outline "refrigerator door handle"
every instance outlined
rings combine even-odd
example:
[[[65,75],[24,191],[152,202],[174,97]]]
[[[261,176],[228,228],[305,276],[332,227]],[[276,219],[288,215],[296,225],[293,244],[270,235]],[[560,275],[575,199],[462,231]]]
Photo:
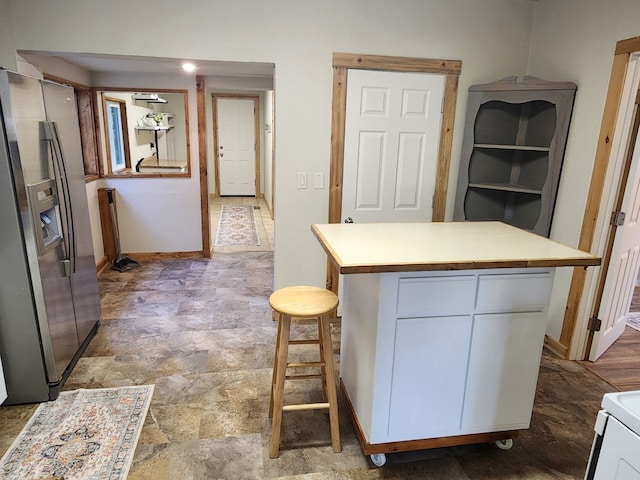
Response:
[[[65,216],[66,244],[67,248],[65,254],[68,258],[63,263],[65,275],[70,277],[76,270],[76,241],[73,218],[72,204],[70,194],[69,182],[60,140],[56,122],[51,121],[43,122],[45,135],[45,139],[50,142],[55,173],[61,184],[62,197],[64,205]]]

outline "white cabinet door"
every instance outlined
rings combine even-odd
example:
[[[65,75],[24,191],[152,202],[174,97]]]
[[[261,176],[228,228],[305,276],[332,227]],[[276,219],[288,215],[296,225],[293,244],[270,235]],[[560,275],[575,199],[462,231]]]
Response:
[[[604,437],[595,472],[594,480],[640,480],[640,458],[637,453],[640,449],[640,437],[621,423],[615,417],[609,417],[606,427]]]
[[[471,433],[528,428],[533,405],[546,323],[546,314],[541,313],[516,313],[476,315],[474,319],[462,423],[462,433]]]
[[[471,315],[461,316],[418,318],[405,318],[397,320],[392,375],[392,379],[387,441],[394,441],[431,438],[457,434],[459,430],[465,387],[465,376],[467,369],[469,344],[471,336]]]

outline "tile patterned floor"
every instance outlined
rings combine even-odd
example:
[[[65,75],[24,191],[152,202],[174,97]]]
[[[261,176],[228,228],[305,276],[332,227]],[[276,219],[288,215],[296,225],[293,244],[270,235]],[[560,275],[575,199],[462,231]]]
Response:
[[[488,444],[389,455],[386,466],[377,469],[361,452],[343,402],[339,405],[343,453],[332,453],[327,414],[319,411],[285,414],[281,453],[278,459],[268,459],[269,423],[267,416],[275,331],[267,299],[272,290],[273,260],[272,252],[233,252],[218,254],[212,260],[190,259],[155,261],[125,273],[106,271],[100,278],[103,318],[100,328],[66,384],[64,389],[109,387],[122,385],[155,384],[155,391],[129,476],[130,480],[280,479],[287,480],[394,479],[484,480],[489,479],[583,479],[593,435],[592,428],[603,394],[613,389],[576,362],[562,361],[544,353],[530,430],[522,432],[511,450],[503,451]],[[35,409],[34,405],[0,408],[0,455],[6,450]],[[287,399],[317,399],[319,390],[313,381],[301,381],[287,388]],[[335,354],[339,352],[339,323],[333,327]]]

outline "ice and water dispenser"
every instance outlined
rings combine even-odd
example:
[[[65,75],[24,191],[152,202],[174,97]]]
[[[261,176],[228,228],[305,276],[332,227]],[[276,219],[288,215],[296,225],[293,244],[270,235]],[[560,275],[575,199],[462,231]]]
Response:
[[[38,183],[29,185],[27,187],[38,253],[40,257],[57,246],[62,240],[62,230],[60,220],[60,208],[55,179],[48,179]]]

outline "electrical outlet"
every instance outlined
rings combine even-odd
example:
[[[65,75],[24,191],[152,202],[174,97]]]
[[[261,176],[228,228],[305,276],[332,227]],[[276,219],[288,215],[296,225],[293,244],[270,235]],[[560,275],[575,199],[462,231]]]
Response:
[[[307,173],[298,173],[297,176],[297,188],[300,189],[306,189],[307,187]]]

